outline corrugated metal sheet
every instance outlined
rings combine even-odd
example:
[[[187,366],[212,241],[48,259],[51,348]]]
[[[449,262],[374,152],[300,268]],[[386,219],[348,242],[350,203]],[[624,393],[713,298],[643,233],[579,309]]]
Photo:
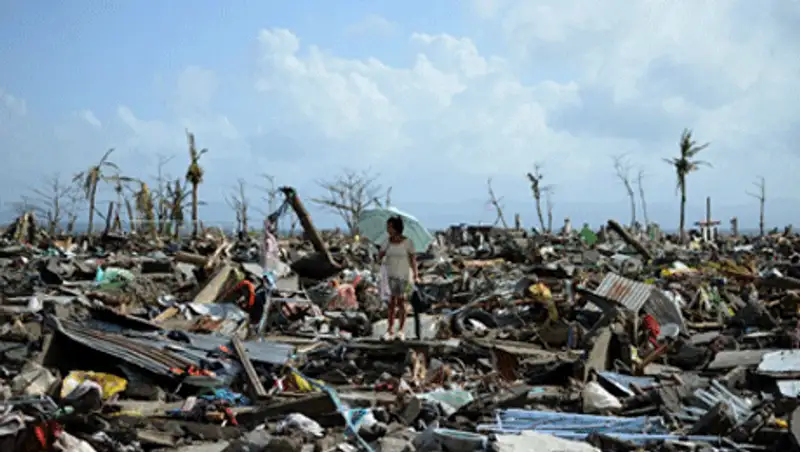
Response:
[[[683,318],[681,310],[676,301],[672,299],[659,289],[653,288],[651,291],[650,297],[644,306],[644,310],[655,318],[661,326],[670,323],[678,325],[681,331],[686,331],[685,322]]]
[[[653,286],[628,279],[613,273],[608,273],[603,279],[600,286],[593,292],[599,296],[615,301],[629,310],[633,312],[639,312],[648,300],[652,292]]]
[[[216,334],[200,334],[188,332],[181,332],[183,336],[188,339],[189,343],[171,341],[160,334],[147,333],[135,335],[129,334],[130,340],[140,340],[145,342],[165,345],[169,343],[176,344],[188,352],[193,351],[206,353],[218,351],[221,346],[231,347],[231,338]],[[261,364],[284,365],[294,353],[295,349],[294,345],[276,342],[252,340],[243,342],[252,362]]]
[[[600,285],[594,292],[598,296],[614,301],[632,312],[637,313],[643,309],[652,316],[662,325],[670,323],[677,324],[681,331],[685,331],[685,323],[680,309],[673,300],[654,286],[626,278],[613,273],[607,273]]]
[[[630,388],[633,383],[644,390],[652,388],[659,385],[658,381],[652,377],[639,377],[621,374],[616,372],[606,371],[601,371],[597,374],[603,379],[604,379],[629,396],[636,395]]]

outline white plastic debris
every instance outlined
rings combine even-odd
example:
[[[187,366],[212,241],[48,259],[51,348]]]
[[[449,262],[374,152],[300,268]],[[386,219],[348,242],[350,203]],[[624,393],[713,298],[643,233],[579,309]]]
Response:
[[[300,413],[291,413],[282,420],[277,426],[277,433],[284,434],[295,432],[304,432],[321,439],[325,434],[324,429],[315,421]]]
[[[551,435],[530,431],[525,431],[518,435],[498,435],[494,450],[501,452],[524,452],[534,450],[538,452],[600,452],[600,450],[584,442],[580,442],[556,437]]]
[[[621,402],[614,396],[606,390],[597,382],[589,382],[584,387],[582,393],[583,409],[586,414],[617,410],[622,408]]]

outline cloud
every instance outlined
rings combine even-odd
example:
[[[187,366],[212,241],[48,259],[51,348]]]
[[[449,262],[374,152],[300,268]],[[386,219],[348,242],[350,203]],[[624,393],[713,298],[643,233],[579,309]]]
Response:
[[[24,116],[27,111],[27,106],[25,101],[14,96],[6,92],[0,88],[0,114],[8,117],[13,116]]]
[[[155,155],[185,149],[184,128],[196,132],[200,146],[211,148],[207,183],[212,196],[227,188],[235,178],[270,172],[310,193],[314,181],[342,167],[370,168],[381,173],[384,184],[394,186],[394,200],[434,222],[492,218],[485,205],[485,179],[492,176],[496,191],[505,196],[508,211],[531,211],[531,202],[524,175],[535,162],[543,162],[547,179],[556,186],[555,203],[558,217],[602,219],[601,209],[609,209],[609,215],[627,215],[625,193],[614,178],[610,156],[626,153],[634,164],[645,169],[651,217],[661,222],[674,221],[677,205],[674,195],[674,174],[661,158],[674,155],[682,128],[692,127],[699,142],[712,142],[702,157],[715,165],[690,176],[691,215],[699,217],[705,195],[713,196],[719,215],[732,215],[752,203],[743,192],[756,174],[766,176],[769,191],[782,198],[770,204],[776,222],[792,220],[797,203],[794,169],[798,162],[798,112],[800,31],[791,25],[800,21],[799,3],[774,0],[760,2],[730,1],[665,2],[651,0],[569,1],[478,0],[469,7],[482,34],[499,39],[491,45],[466,36],[417,31],[402,41],[404,54],[354,58],[323,49],[291,30],[278,28],[252,30],[257,49],[255,62],[239,69],[236,77],[224,77],[207,67],[191,66],[175,76],[168,115],[151,118],[124,105],[108,105],[116,114],[84,125],[61,125],[74,131],[68,149],[121,148],[118,158],[154,165]],[[0,90],[0,110],[25,103]],[[21,137],[24,127],[14,131],[14,143],[47,142],[44,138]],[[488,48],[509,48],[507,53],[491,53]],[[15,162],[33,172],[40,166]],[[382,23],[377,15],[364,23]],[[49,149],[59,147],[52,136]]]
[[[376,14],[368,14],[361,20],[348,28],[348,33],[354,35],[366,35],[389,36],[394,34],[396,30],[396,25],[384,17]]]
[[[97,128],[101,128],[102,124],[100,121],[91,110],[83,110],[77,114],[85,121],[92,126]]]
[[[505,0],[473,0],[471,6],[473,11],[480,17],[484,19],[491,19],[495,18],[500,9],[505,6]]]

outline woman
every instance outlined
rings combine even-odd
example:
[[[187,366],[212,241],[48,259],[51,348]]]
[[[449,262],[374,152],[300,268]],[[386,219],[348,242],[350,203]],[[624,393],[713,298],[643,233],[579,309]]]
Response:
[[[390,340],[396,337],[399,341],[404,339],[404,330],[406,318],[406,303],[412,288],[412,281],[418,281],[418,274],[415,249],[412,240],[403,235],[404,225],[401,217],[396,216],[387,219],[387,232],[390,237],[379,253],[379,260],[384,260],[390,293],[387,331],[383,339]],[[398,320],[398,334],[394,335],[394,322],[396,316]]]

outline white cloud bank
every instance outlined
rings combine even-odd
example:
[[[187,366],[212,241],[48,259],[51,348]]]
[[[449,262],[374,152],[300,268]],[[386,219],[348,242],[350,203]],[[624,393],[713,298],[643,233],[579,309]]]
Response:
[[[775,0],[757,2],[717,0],[678,2],[646,0],[571,1],[475,0],[472,9],[481,34],[500,37],[493,47],[510,49],[501,55],[482,50],[470,36],[452,36],[434,31],[416,32],[407,38],[407,64],[386,64],[385,54],[356,60],[325,51],[287,29],[253,30],[258,49],[257,62],[229,79],[201,67],[186,68],[177,78],[170,118],[142,118],[125,105],[113,105],[115,117],[100,118],[79,107],[81,121],[56,125],[54,136],[44,136],[22,100],[0,90],[0,143],[4,151],[47,156],[54,168],[61,162],[76,170],[75,153],[100,155],[106,147],[118,146],[120,164],[152,165],[155,173],[155,153],[184,152],[184,127],[196,132],[200,145],[209,148],[208,184],[216,194],[236,177],[265,172],[278,173],[286,182],[311,190],[312,180],[342,166],[372,167],[395,186],[395,200],[422,210],[420,217],[452,220],[459,214],[491,220],[484,206],[470,207],[467,200],[485,198],[485,178],[492,176],[513,210],[523,209],[529,194],[524,175],[536,161],[544,163],[548,179],[556,185],[557,215],[596,221],[604,208],[625,216],[625,194],[613,176],[610,156],[624,153],[647,173],[652,217],[661,222],[672,221],[676,210],[673,173],[661,158],[675,155],[681,129],[691,127],[700,141],[713,143],[702,157],[715,165],[689,178],[691,202],[699,207],[707,194],[724,206],[720,215],[752,213],[732,211],[750,202],[743,192],[756,175],[766,176],[770,196],[780,197],[772,211],[776,222],[795,220],[798,198],[794,173],[800,149],[800,29],[800,2]],[[19,175],[42,171],[41,162],[15,157],[8,169]]]

